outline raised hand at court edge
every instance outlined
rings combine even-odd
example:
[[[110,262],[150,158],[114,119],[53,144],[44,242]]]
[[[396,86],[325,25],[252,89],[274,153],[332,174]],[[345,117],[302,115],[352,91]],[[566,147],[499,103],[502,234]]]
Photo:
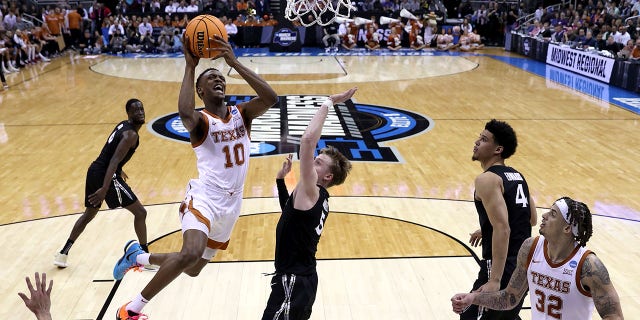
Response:
[[[35,289],[32,285],[30,278],[26,276],[27,287],[30,293],[30,298],[25,294],[21,292],[18,294],[22,299],[29,310],[34,313],[38,320],[51,320],[50,308],[51,304],[50,296],[53,285],[53,281],[51,280],[47,289],[46,277],[46,273],[42,273],[42,279],[37,271],[34,278],[35,280]]]
[[[277,174],[276,178],[278,179],[282,179],[291,171],[292,163],[292,154],[288,154],[282,166],[282,167]]]
[[[331,95],[328,99],[331,99],[334,104],[344,102],[348,100],[354,95],[358,88],[356,87],[355,87],[341,93]]]

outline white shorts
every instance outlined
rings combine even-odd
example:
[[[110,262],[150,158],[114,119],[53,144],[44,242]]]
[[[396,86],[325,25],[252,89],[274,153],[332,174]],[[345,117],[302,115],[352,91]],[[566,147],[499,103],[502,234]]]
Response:
[[[183,234],[187,230],[199,230],[208,235],[207,245],[201,258],[209,260],[213,257],[218,250],[224,250],[227,248],[233,228],[239,216],[241,207],[242,197],[242,191],[232,193],[215,190],[209,187],[204,186],[199,180],[193,179],[188,184],[185,198],[180,207],[180,217]]]

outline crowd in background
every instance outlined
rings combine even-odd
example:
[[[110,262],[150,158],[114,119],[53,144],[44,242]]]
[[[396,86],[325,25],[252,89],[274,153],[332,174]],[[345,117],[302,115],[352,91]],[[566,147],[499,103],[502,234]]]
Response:
[[[357,8],[355,15],[368,18],[364,24],[351,21],[331,24],[322,28],[322,41],[316,41],[321,45],[349,50],[359,47],[369,50],[409,48],[419,50],[428,48],[469,51],[480,49],[485,45],[499,46],[504,43],[505,35],[514,30],[551,41],[567,43],[581,47],[609,51],[615,58],[640,59],[640,42],[635,19],[624,22],[625,18],[637,15],[640,8],[640,0],[623,0],[619,4],[614,1],[590,0],[579,0],[553,10],[539,6],[536,10],[526,8],[525,2],[489,1],[472,3],[468,0],[447,1],[447,7],[439,0],[359,0],[354,2]],[[109,5],[98,2],[87,5],[75,2],[62,2],[55,5],[38,6],[24,2],[2,0],[0,4],[0,66],[3,74],[18,72],[20,68],[35,63],[46,62],[67,50],[74,50],[82,54],[141,52],[151,53],[182,52],[182,33],[190,18],[201,13],[209,13],[221,18],[234,45],[243,45],[235,42],[239,27],[274,25],[278,23],[267,0],[117,0]],[[413,13],[415,20],[399,16],[403,9]],[[380,16],[393,19],[383,26],[380,22]],[[531,14],[534,18],[522,24],[524,17]]]
[[[575,6],[569,6],[555,10],[550,10],[540,7],[535,11],[532,22],[524,24],[519,28],[519,32],[534,37],[557,43],[564,43],[575,48],[597,50],[603,54],[618,59],[636,61],[640,60],[640,27],[637,23],[639,19],[631,18],[638,16],[640,8],[640,0],[623,0],[620,4],[610,1],[579,0]]]

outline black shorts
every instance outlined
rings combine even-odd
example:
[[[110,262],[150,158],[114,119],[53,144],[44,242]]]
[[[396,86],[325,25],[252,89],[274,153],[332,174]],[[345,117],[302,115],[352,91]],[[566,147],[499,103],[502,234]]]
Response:
[[[288,274],[278,274],[272,277],[271,284],[271,292],[265,309],[263,315],[262,320],[272,320],[285,319],[285,314],[288,314],[288,320],[305,320],[310,318],[317,291],[318,279],[317,274],[315,274],[305,276]]]
[[[109,189],[105,197],[105,201],[109,208],[126,207],[134,203],[138,200],[136,196],[126,182],[122,178],[121,176],[117,176],[110,182]],[[105,175],[104,171],[94,169],[90,167],[87,173],[85,188],[85,207],[92,208],[99,208],[101,204],[96,207],[90,204],[88,200],[89,195],[95,193],[98,189],[102,187]]]
[[[475,320],[479,319],[484,320],[520,320],[519,313],[524,301],[526,297],[526,292],[522,299],[514,309],[501,311],[494,310],[490,310],[483,308],[479,309],[477,305],[471,305],[465,312],[460,315],[460,320]],[[517,261],[517,257],[507,257],[500,286],[500,290],[506,288],[515,269]],[[483,285],[488,282],[489,276],[489,264],[487,260],[482,260],[480,263],[480,269],[477,280],[473,283],[472,291],[476,290]],[[480,311],[482,314],[481,318],[478,318]]]

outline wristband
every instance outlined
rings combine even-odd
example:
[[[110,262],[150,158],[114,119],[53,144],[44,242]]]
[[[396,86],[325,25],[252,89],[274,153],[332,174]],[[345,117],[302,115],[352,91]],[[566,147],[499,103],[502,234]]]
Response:
[[[321,104],[325,105],[330,108],[333,107],[334,103],[332,99],[329,97]]]

